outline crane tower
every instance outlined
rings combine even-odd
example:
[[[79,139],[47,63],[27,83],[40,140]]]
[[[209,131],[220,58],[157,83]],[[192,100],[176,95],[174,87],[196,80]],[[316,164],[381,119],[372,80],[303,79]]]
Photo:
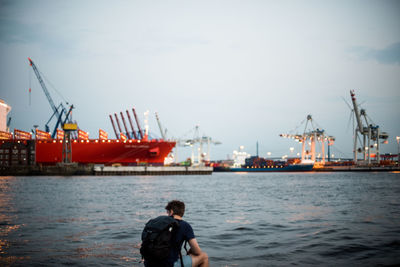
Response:
[[[48,121],[45,126],[46,130],[46,132],[50,132],[49,126],[48,125],[53,118],[57,119],[56,120],[55,126],[53,132],[52,132],[50,137],[55,138],[57,131],[58,126],[64,121],[64,123],[68,121],[71,122],[70,114],[71,114],[69,110],[67,113],[67,109],[62,105],[64,104],[60,103],[59,106],[56,106],[46,86],[37,67],[31,58],[27,57],[30,65],[33,69],[36,76],[42,88],[51,107],[53,111],[52,115]],[[73,105],[70,105],[70,110],[72,109]]]
[[[386,132],[381,132],[380,127],[376,125],[369,120],[365,109],[359,109],[356,99],[354,90],[350,90],[351,97],[353,106],[354,115],[357,122],[357,126],[354,133],[354,147],[353,151],[354,155],[354,162],[357,164],[368,164],[375,163],[379,164],[380,160],[380,150],[379,139],[386,141],[389,136]],[[362,136],[362,148],[357,148],[359,134],[363,135]],[[361,153],[363,157],[362,161],[358,161],[358,154]],[[365,125],[362,123],[364,118]]]
[[[312,126],[312,116],[308,114],[303,134],[280,134],[281,137],[294,139],[302,144],[301,161],[304,162],[307,156],[311,156],[311,161],[316,162],[316,143],[320,142],[321,144],[322,164],[325,164],[326,159],[325,154],[325,142],[329,143],[328,144],[328,161],[330,161],[330,146],[335,142],[335,137],[327,135],[324,130],[318,128],[314,129],[314,125],[312,131],[307,131],[307,128],[309,121]],[[306,150],[306,146],[308,143],[310,147],[309,150]]]

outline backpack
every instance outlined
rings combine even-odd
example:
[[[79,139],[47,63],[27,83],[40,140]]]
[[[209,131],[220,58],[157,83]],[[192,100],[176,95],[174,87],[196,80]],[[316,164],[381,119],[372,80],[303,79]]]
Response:
[[[174,233],[179,227],[179,222],[172,217],[168,216],[159,216],[159,217],[149,220],[146,224],[143,230],[142,235],[142,244],[140,250],[142,257],[146,261],[146,265],[153,266],[163,266],[170,254],[170,251],[173,245],[171,239]]]

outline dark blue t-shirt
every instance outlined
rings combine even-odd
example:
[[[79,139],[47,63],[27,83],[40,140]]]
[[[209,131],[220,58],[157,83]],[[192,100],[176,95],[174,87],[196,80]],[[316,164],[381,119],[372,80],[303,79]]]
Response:
[[[177,220],[179,223],[179,228],[174,236],[173,235],[172,241],[174,245],[170,255],[168,259],[168,264],[174,265],[173,264],[174,262],[179,259],[179,252],[181,251],[182,247],[184,241],[188,241],[194,238],[195,238],[195,236],[192,228],[190,224],[183,220]]]

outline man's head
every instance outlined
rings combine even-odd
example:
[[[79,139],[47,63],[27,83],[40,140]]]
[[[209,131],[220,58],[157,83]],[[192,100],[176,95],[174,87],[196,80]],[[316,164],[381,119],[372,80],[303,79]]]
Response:
[[[185,206],[184,202],[177,200],[173,200],[169,202],[165,208],[167,211],[168,212],[172,211],[173,213],[171,214],[176,215],[183,217],[185,210]]]

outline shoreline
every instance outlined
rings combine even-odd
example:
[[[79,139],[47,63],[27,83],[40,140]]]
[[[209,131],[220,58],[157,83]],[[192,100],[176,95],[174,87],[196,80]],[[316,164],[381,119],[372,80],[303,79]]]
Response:
[[[171,175],[211,175],[216,172],[234,173],[238,171],[233,171],[228,168],[224,169],[213,169],[213,167],[201,166],[107,166],[90,164],[82,165],[71,163],[73,164],[63,164],[48,166],[31,165],[2,167],[0,169],[0,176],[83,176],[117,176],[138,175],[142,176]],[[400,166],[331,166],[327,167],[321,167],[306,171],[281,171],[277,170],[269,171],[265,170],[255,171],[241,171],[248,173],[294,172],[313,172],[317,173],[322,172],[400,172]]]

